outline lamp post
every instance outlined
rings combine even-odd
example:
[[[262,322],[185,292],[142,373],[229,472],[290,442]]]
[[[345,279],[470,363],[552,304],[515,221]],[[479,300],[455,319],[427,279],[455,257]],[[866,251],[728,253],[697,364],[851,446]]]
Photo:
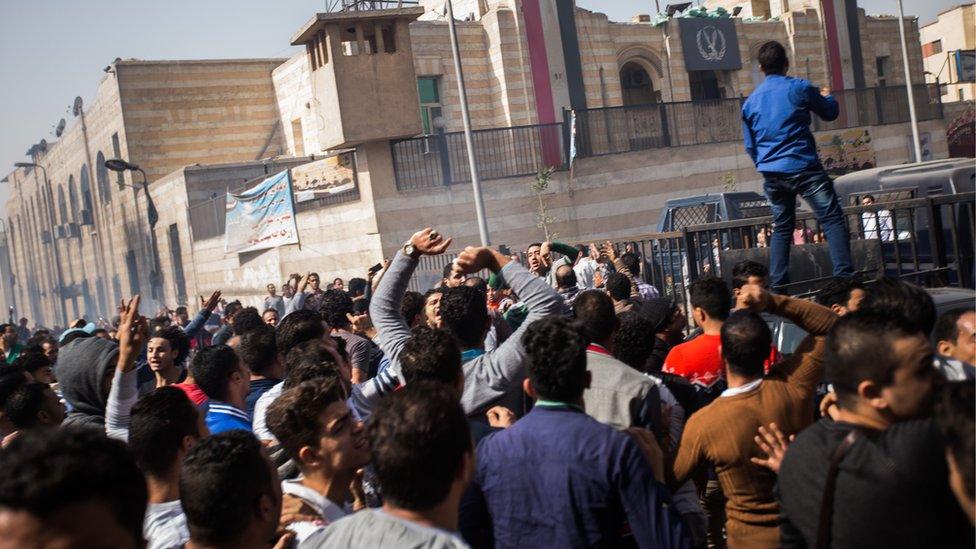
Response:
[[[904,27],[904,16],[902,0],[897,0],[899,23],[900,38],[905,76],[913,141],[916,162],[922,162],[922,154],[918,124],[914,100],[914,96],[910,72],[910,65]]]
[[[158,212],[149,192],[147,178],[145,172],[138,165],[119,159],[110,159],[105,161],[105,167],[110,170],[115,172],[136,171],[141,174],[141,189],[144,191],[147,203],[147,219],[149,227],[149,234],[151,246],[151,254],[152,270],[150,274],[150,287],[152,294],[154,300],[158,299],[158,289],[160,277],[158,261],[157,243],[154,230],[155,226],[158,221]],[[139,188],[129,185],[124,185],[133,188]]]
[[[460,57],[457,34],[452,5],[452,0],[447,0],[446,5],[452,51],[461,108],[465,141],[474,196],[475,207],[482,247],[490,245],[490,239],[488,230],[479,177],[478,176],[473,144],[470,117]]]
[[[57,280],[56,295],[61,315],[60,322],[67,327],[68,319],[63,292],[64,286],[58,243],[53,222],[53,209],[54,199],[52,189],[45,167],[35,162],[19,162],[14,164],[16,168],[31,168],[40,169],[43,173],[47,196],[49,229],[54,255],[54,264]]]

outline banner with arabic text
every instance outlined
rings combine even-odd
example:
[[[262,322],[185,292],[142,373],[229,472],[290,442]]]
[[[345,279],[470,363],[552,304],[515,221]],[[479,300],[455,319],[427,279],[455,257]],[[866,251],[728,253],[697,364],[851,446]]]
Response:
[[[288,169],[267,178],[257,185],[238,194],[227,194],[226,212],[225,251],[229,253],[240,253],[299,243],[294,208],[290,176]]]

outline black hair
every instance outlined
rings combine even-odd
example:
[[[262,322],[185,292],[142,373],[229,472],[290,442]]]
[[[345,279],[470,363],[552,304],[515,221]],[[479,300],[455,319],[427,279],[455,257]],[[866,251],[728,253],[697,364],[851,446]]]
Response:
[[[400,508],[416,511],[432,509],[446,498],[464,463],[464,456],[473,453],[469,424],[455,392],[442,384],[427,382],[416,382],[385,398],[374,413],[367,429],[371,447],[371,460],[386,500]]]
[[[630,252],[626,252],[619,257],[620,260],[630,272],[632,276],[637,277],[641,275],[641,260],[637,254]]]
[[[239,358],[233,349],[226,345],[215,345],[200,350],[194,357],[190,366],[190,371],[197,384],[210,399],[221,401],[225,401],[228,395],[228,385],[231,376],[240,369]]]
[[[769,41],[761,45],[757,56],[762,72],[767,75],[778,74],[785,74],[786,69],[788,62],[787,54],[783,45],[776,41]]]
[[[722,347],[721,352],[723,358],[727,361],[729,371],[737,375],[750,378],[762,377],[764,370],[764,361],[769,357],[772,340],[771,333],[768,326],[759,314],[749,311],[734,311],[722,325],[720,338]]]
[[[346,315],[352,313],[353,307],[353,302],[349,295],[344,291],[332,288],[326,291],[322,297],[319,311],[322,319],[329,326],[334,329],[339,329],[349,326],[350,323]]]
[[[355,278],[351,278],[347,283],[348,293],[351,297],[355,297],[359,296],[364,295],[367,285],[367,281],[362,278],[357,277]]]
[[[555,272],[555,280],[558,288],[569,288],[576,287],[578,283],[575,271],[568,265],[560,265]]]
[[[816,300],[817,303],[826,307],[841,306],[846,306],[852,296],[853,290],[865,290],[864,285],[853,277],[833,278],[817,295]]]
[[[618,321],[616,317],[613,301],[605,293],[598,290],[587,290],[578,294],[573,303],[572,309],[574,318],[578,321],[578,324],[590,341],[603,341],[611,336],[618,326]]]
[[[269,462],[262,454],[261,445],[251,432],[232,430],[203,439],[189,451],[183,462],[180,478],[180,498],[192,540],[206,544],[230,544],[245,532],[256,514],[263,496],[272,497],[274,479]]]
[[[952,457],[962,477],[964,489],[971,500],[976,496],[976,479],[973,474],[976,469],[976,388],[971,381],[947,382],[941,389],[937,400],[935,416],[949,453]]]
[[[405,342],[398,356],[402,375],[407,384],[425,380],[439,381],[454,387],[462,375],[461,360],[461,353],[457,341],[450,333],[445,330],[423,326],[412,329],[412,337]]]
[[[465,279],[464,284],[475,289],[479,291],[487,297],[487,293],[488,285],[486,280],[480,277],[476,276],[472,276]]]
[[[440,304],[440,316],[443,327],[456,337],[463,348],[475,348],[481,345],[485,336],[488,313],[485,295],[474,288],[463,285],[455,288],[444,288]]]
[[[228,303],[224,306],[224,317],[229,318],[234,316],[244,307],[239,300],[235,300]]]
[[[22,369],[33,376],[36,371],[47,366],[52,366],[50,361],[42,352],[26,352],[20,355],[12,364]]]
[[[3,412],[15,427],[20,430],[32,428],[37,425],[37,413],[43,409],[45,393],[52,390],[47,384],[40,382],[29,382],[22,385],[7,398],[3,406]]]
[[[532,242],[534,243],[530,243],[526,248],[526,253],[533,247],[539,247],[541,248],[542,243],[538,242]]]
[[[745,260],[736,264],[732,270],[732,289],[738,289],[747,284],[750,277],[758,277],[763,279],[767,279],[769,274],[767,267],[757,262],[749,260]]]
[[[233,318],[232,330],[234,335],[242,336],[247,333],[263,326],[267,326],[262,316],[255,307],[245,307],[238,312]]]
[[[637,370],[644,371],[645,365],[652,354],[656,339],[654,322],[635,311],[628,311],[618,315],[619,326],[613,337],[613,350],[615,358]]]
[[[928,292],[919,287],[899,279],[885,276],[880,278],[867,288],[865,297],[858,310],[868,313],[873,313],[883,316],[899,316],[912,323],[927,336],[932,332],[936,319],[937,314],[934,302]]]
[[[614,300],[621,301],[630,297],[632,289],[630,279],[625,275],[619,272],[613,272],[608,275],[605,281],[605,289]]]
[[[324,378],[339,378],[338,364],[323,340],[311,340],[302,343],[288,354],[285,360],[286,375],[283,386],[286,390],[296,386],[305,381]]]
[[[339,379],[332,378],[305,381],[284,391],[270,406],[267,411],[267,427],[283,447],[290,458],[300,464],[299,453],[304,446],[318,447],[322,425],[321,418],[326,409],[335,402],[343,402],[346,398],[346,393]]]
[[[108,438],[102,430],[78,426],[67,426],[62,428],[26,430],[13,440],[0,454],[0,506],[15,511],[24,511],[44,520],[68,507],[96,502],[104,504],[132,539],[132,546],[141,546],[143,538],[143,522],[148,498],[146,484],[132,456],[123,442]]]
[[[157,334],[167,327],[168,327],[172,324],[168,318],[161,317],[151,318],[148,322],[149,334],[150,337],[157,337]],[[94,336],[94,330],[91,335]]]
[[[425,296],[416,291],[407,291],[401,300],[400,312],[408,326],[412,326],[417,316],[423,313],[425,302]]]
[[[863,309],[839,319],[827,336],[823,360],[826,367],[826,379],[832,384],[842,404],[857,396],[858,386],[862,381],[869,380],[883,386],[889,385],[899,364],[893,349],[894,342],[903,338],[924,335],[916,324],[899,315],[887,315],[870,312]]]
[[[454,265],[453,262],[449,262],[443,267],[442,272],[442,278],[447,280],[450,276],[453,270]]]
[[[564,402],[575,402],[581,397],[585,388],[587,339],[570,319],[553,316],[540,319],[528,326],[521,339],[528,358],[527,375],[540,398]]]
[[[14,392],[16,392],[20,387],[29,383],[24,368],[16,363],[13,364],[0,366],[0,410],[4,407],[6,402]]]
[[[955,308],[944,313],[938,318],[933,331],[932,339],[937,345],[939,341],[948,341],[955,344],[959,336],[959,332],[958,321],[962,315],[974,312],[973,308]]]
[[[190,341],[183,329],[178,326],[169,326],[159,330],[150,336],[166,339],[169,343],[172,350],[175,354],[174,363],[177,366],[182,366],[189,354],[190,348]]]
[[[701,308],[712,318],[724,321],[728,316],[732,305],[730,292],[725,282],[715,276],[705,276],[689,285],[689,297],[692,308]]]
[[[359,299],[353,301],[352,314],[357,315],[369,314],[369,310],[370,302],[365,299]]]
[[[290,313],[280,320],[276,328],[276,342],[279,354],[287,357],[289,351],[305,341],[322,339],[326,332],[319,314],[310,310],[302,309]]]
[[[200,413],[184,392],[176,387],[167,386],[159,388],[141,397],[131,409],[131,418],[128,441],[137,463],[145,474],[163,478],[178,464],[176,459],[181,448],[185,437],[200,438],[202,434],[199,430],[198,422]]]
[[[239,344],[236,350],[242,361],[253,372],[263,376],[273,366],[277,356],[276,333],[274,328],[265,323],[262,327],[257,327],[241,336]]]

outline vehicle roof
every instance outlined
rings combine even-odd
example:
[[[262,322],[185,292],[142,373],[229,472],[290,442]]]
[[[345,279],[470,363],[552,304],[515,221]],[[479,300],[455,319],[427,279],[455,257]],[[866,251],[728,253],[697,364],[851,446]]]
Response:
[[[976,291],[971,289],[950,287],[941,287],[939,288],[928,288],[926,289],[933,299],[937,308],[941,310],[941,305],[952,304],[959,302],[968,303],[971,307],[976,301]]]
[[[765,196],[756,192],[727,192],[725,193],[710,193],[688,197],[676,198],[667,200],[665,204],[665,208],[690,205],[710,203],[718,203],[727,200],[737,200],[744,199],[748,200],[757,199],[761,199],[765,200]]]
[[[839,176],[834,181],[835,187],[842,193],[853,191],[878,189],[896,187],[927,187],[933,184],[940,184],[950,181],[954,183],[954,192],[972,192],[974,184],[973,180],[976,175],[973,159],[963,158],[946,159],[867,169]]]

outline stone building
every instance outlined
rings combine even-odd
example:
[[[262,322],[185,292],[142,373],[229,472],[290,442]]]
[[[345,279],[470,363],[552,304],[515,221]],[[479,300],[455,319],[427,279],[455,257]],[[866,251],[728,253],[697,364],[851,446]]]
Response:
[[[939,13],[937,20],[922,27],[920,33],[926,82],[937,83],[942,87],[942,102],[969,101],[976,99],[976,6],[971,4],[957,6]]]
[[[111,302],[137,291],[150,295],[152,306],[180,304],[217,289],[257,305],[267,282],[281,283],[292,272],[319,271],[324,279],[365,275],[365,268],[393,254],[417,227],[434,224],[461,246],[478,241],[461,127],[460,104],[443,2],[425,1],[421,7],[315,14],[290,40],[306,49],[288,60],[177,62],[117,61],[102,82],[95,105],[54,144],[32,149],[34,160],[48,170],[19,169],[8,176],[15,193],[8,206],[14,302],[23,314],[49,325],[82,315],[111,315]],[[619,23],[563,0],[471,0],[455,4],[459,43],[492,242],[521,246],[542,236],[536,218],[539,200],[529,186],[539,168],[555,167],[546,196],[553,231],[568,240],[633,236],[653,232],[662,204],[669,198],[733,189],[756,190],[761,182],[741,144],[740,102],[762,79],[754,59],[760,43],[775,38],[788,47],[795,74],[837,89],[843,112],[837,122],[814,126],[825,163],[839,170],[908,162],[909,146],[897,19],[865,16],[851,0],[833,0],[833,33],[821,27],[820,2],[710,2],[751,15],[729,19],[675,18],[654,25],[646,15]],[[341,170],[344,183],[295,198],[299,243],[243,253],[225,253],[225,196],[284,169],[315,179],[314,170]],[[940,102],[921,85],[915,96],[932,157],[947,156]],[[140,165],[146,171],[159,219],[150,233],[144,194],[118,185],[138,183],[140,179],[105,171],[103,159],[115,156]],[[912,71],[921,75],[921,55],[913,20],[906,19]],[[63,189],[79,205],[63,206],[54,198]],[[856,163],[843,151],[857,149]]]

